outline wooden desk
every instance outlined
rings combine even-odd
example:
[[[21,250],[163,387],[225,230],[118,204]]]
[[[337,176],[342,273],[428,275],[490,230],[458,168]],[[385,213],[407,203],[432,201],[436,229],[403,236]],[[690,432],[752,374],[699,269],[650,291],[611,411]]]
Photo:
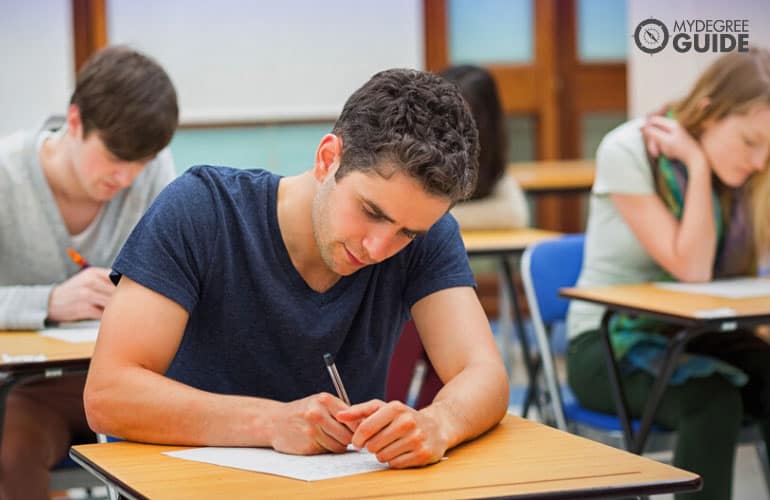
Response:
[[[497,257],[499,261],[501,278],[504,283],[506,306],[510,303],[510,309],[504,306],[503,310],[507,316],[508,324],[511,324],[511,316],[516,325],[514,329],[521,345],[524,362],[528,378],[528,386],[522,410],[522,416],[526,417],[531,403],[538,401],[535,397],[537,370],[538,365],[529,347],[529,343],[524,327],[521,308],[516,291],[514,278],[515,273],[509,258],[520,256],[529,245],[545,240],[552,239],[562,235],[558,232],[529,228],[506,230],[488,230],[462,231],[462,237],[469,257],[478,256],[492,256]],[[512,363],[508,353],[507,335],[503,334],[501,346],[506,367],[510,370]]]
[[[758,297],[735,299],[669,290],[650,283],[628,285],[580,288],[567,288],[560,290],[562,296],[572,299],[584,300],[620,310],[650,315],[682,325],[709,325],[714,329],[721,329],[721,325],[739,320],[743,324],[750,322],[756,324],[770,319],[770,297]],[[697,311],[712,310],[718,308],[729,308],[735,311],[735,316],[707,319],[698,316]]]
[[[37,378],[56,377],[71,373],[83,373],[87,371],[94,348],[95,343],[72,343],[41,336],[35,332],[0,332],[0,354],[17,355],[30,355],[43,354],[48,358],[44,361],[4,362],[0,357],[0,443],[2,439],[2,434],[6,399],[12,387],[19,383]]]
[[[506,230],[489,230],[461,231],[462,238],[469,256],[521,254],[528,246],[541,241],[558,237],[563,234],[558,232],[529,228]]]
[[[524,191],[531,194],[537,194],[573,192],[589,192],[593,184],[595,175],[595,164],[593,160],[565,160],[561,161],[548,161],[525,163],[512,163],[507,166],[507,174],[513,176]]]
[[[392,469],[328,480],[309,482],[195,462],[165,456],[160,452],[184,449],[183,447],[150,445],[126,442],[74,446],[69,455],[101,479],[113,485],[127,498],[178,499],[241,498],[258,496],[268,498],[422,498],[426,499],[500,497],[526,499],[547,498],[551,499],[602,498],[694,490],[700,488],[701,480],[697,475],[514,416],[508,415],[501,424],[480,438],[449,451],[447,460],[425,468],[401,470]]]
[[[623,426],[625,441],[630,451],[641,453],[662,395],[673,372],[678,358],[683,351],[687,343],[706,332],[723,331],[727,332],[742,328],[770,322],[770,297],[758,297],[733,299],[665,289],[648,283],[628,285],[578,288],[567,288],[560,290],[560,295],[570,299],[583,300],[607,307],[602,319],[600,331],[618,415]],[[683,328],[670,339],[664,362],[652,388],[637,433],[632,431],[629,411],[609,335],[609,320],[616,311],[653,316]],[[730,308],[733,312],[717,318],[704,318],[700,312],[719,308]]]

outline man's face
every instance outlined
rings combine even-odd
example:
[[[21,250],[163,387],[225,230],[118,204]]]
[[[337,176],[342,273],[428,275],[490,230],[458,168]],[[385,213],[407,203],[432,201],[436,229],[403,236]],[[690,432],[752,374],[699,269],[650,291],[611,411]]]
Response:
[[[119,191],[128,187],[147,164],[149,160],[141,161],[126,161],[118,159],[105,146],[98,133],[92,131],[84,138],[79,134],[75,139],[72,154],[74,172],[82,188],[91,199],[102,202],[111,200]]]
[[[417,236],[424,233],[449,209],[450,203],[448,199],[426,193],[418,181],[396,170],[387,169],[381,170],[391,175],[388,179],[373,171],[365,173],[356,171],[350,172],[337,182],[334,178],[337,167],[333,167],[321,182],[313,199],[312,218],[314,236],[323,261],[330,270],[339,275],[349,275],[365,266],[383,261],[400,251]]]

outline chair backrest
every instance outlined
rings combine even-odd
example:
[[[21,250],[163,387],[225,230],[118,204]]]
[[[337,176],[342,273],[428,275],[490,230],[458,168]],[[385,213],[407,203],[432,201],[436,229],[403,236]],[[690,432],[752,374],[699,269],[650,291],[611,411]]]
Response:
[[[527,272],[535,299],[534,301],[539,310],[540,319],[547,325],[558,320],[563,320],[566,316],[569,301],[558,296],[559,288],[573,286],[577,281],[582,266],[583,256],[584,234],[572,234],[557,239],[545,241],[532,246],[526,252],[529,268]],[[528,295],[528,300],[531,306],[533,302]]]
[[[574,234],[536,244],[526,250],[522,258],[522,277],[541,358],[553,419],[560,429],[567,430],[567,413],[571,422],[582,430],[577,433],[602,441],[607,444],[623,446],[619,421],[615,415],[601,413],[585,409],[574,401],[565,408],[551,348],[549,331],[553,322],[565,319],[569,302],[558,295],[559,288],[574,286],[579,276],[583,259],[584,234]],[[670,449],[669,436],[664,436],[660,439],[648,439],[648,449]],[[656,427],[656,432],[661,433],[662,429]]]
[[[395,349],[389,367],[386,389],[386,400],[399,400],[419,409],[429,405],[443,384],[433,368],[422,345],[414,322],[410,320],[405,323],[403,330]]]
[[[522,257],[521,264],[522,279],[530,311],[531,319],[535,333],[554,419],[560,429],[567,430],[567,426],[553,356],[551,349],[549,328],[554,321],[563,320],[567,315],[568,301],[559,297],[558,290],[563,287],[573,286],[578,279],[583,260],[584,234],[574,234],[538,243],[527,248]]]

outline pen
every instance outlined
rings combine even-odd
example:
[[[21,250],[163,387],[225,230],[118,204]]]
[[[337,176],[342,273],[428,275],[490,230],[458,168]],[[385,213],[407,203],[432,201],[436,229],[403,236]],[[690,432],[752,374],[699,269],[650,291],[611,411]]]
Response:
[[[327,368],[338,396],[342,400],[348,405],[350,406],[351,404],[337,369],[333,357],[330,353],[326,353],[323,357]]]
[[[67,248],[67,252],[72,261],[76,263],[81,269],[85,269],[89,267],[89,264],[78,252],[71,248]]]

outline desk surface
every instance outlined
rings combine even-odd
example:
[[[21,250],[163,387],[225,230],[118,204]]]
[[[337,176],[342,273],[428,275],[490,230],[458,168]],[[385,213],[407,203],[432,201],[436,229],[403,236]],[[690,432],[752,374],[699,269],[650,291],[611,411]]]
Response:
[[[595,174],[595,164],[593,160],[565,160],[561,161],[548,161],[525,163],[510,163],[507,168],[507,174],[513,176],[524,191],[533,193],[542,192],[577,191],[589,191],[593,185]]]
[[[420,469],[386,470],[334,479],[311,482],[187,461],[162,455],[163,451],[179,450],[183,447],[150,445],[125,442],[74,446],[70,453],[73,458],[130,495],[138,498],[177,499],[239,498],[255,494],[268,498],[439,498],[458,498],[506,496],[513,498],[560,498],[593,497],[648,494],[696,489],[702,480],[697,475],[523,419],[508,415],[499,426],[480,438],[450,451],[448,460]]]
[[[14,332],[0,331],[0,354],[17,355],[33,355],[42,354],[46,356],[46,361],[38,362],[5,363],[0,357],[0,372],[12,372],[29,368],[39,367],[40,365],[53,364],[59,366],[71,364],[87,364],[93,353],[95,343],[91,342],[83,343],[71,343],[56,339],[45,337],[35,332]]]
[[[558,232],[531,228],[520,228],[522,229],[500,230],[486,230],[462,231],[462,237],[467,251],[469,255],[485,253],[522,252],[526,247],[537,242],[558,237],[563,234]]]
[[[735,299],[670,290],[656,286],[650,283],[640,284],[594,287],[564,288],[559,291],[562,296],[572,299],[579,299],[603,305],[618,307],[635,312],[656,314],[682,322],[701,322],[705,320],[722,321],[726,319],[738,319],[747,320],[770,316],[770,302],[767,297],[758,297]],[[704,318],[700,312],[723,308],[733,309],[734,313],[721,318]]]

